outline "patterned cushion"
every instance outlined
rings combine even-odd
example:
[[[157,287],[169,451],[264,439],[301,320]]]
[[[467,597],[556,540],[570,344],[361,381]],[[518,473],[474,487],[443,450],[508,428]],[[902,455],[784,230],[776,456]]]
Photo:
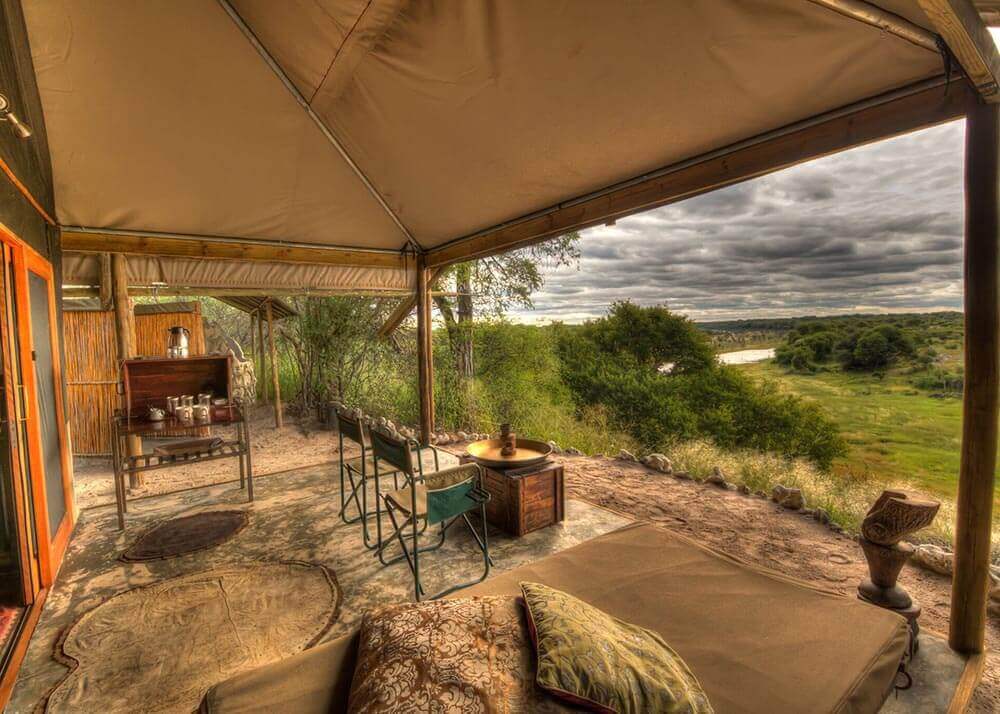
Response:
[[[617,619],[568,594],[540,584],[523,582],[521,586],[527,608],[529,629],[537,651],[537,683],[544,689],[568,701],[596,711],[623,714],[635,712],[677,712],[703,714],[713,711],[701,686],[682,660],[656,633]]]
[[[357,663],[352,682],[348,711],[352,713],[391,712],[496,712],[502,714],[520,712],[562,712],[568,709],[535,685],[534,659],[521,598],[506,596],[446,600],[388,606],[366,614],[362,623]]]

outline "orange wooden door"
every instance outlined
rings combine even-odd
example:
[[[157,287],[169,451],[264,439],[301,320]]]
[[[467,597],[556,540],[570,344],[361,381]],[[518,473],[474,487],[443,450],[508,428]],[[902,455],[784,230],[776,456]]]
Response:
[[[20,585],[20,604],[30,608],[42,586],[42,574],[37,523],[41,520],[36,511],[37,498],[34,492],[29,453],[28,422],[28,403],[23,374],[21,333],[18,327],[21,321],[17,307],[13,252],[12,245],[0,241],[0,274],[0,350],[2,354],[0,365],[0,421],[0,496],[6,534],[5,540],[10,540],[8,557],[15,563]]]

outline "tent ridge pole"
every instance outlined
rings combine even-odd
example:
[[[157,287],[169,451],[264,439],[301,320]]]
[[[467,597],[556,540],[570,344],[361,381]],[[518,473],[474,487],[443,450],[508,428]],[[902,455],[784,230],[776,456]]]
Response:
[[[825,7],[844,16],[870,25],[885,32],[895,35],[918,46],[936,53],[940,52],[935,34],[897,15],[863,0],[809,0],[815,4]]]
[[[349,154],[321,117],[313,109],[309,103],[270,53],[228,0],[216,0],[240,30],[272,71],[279,79],[291,95],[300,105],[312,121],[336,150],[384,211],[406,237],[408,243],[419,253],[423,253],[424,249],[393,210],[375,186]]]

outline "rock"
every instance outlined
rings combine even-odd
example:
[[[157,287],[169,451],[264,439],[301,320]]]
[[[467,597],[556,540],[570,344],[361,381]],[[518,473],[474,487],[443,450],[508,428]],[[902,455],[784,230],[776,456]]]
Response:
[[[658,453],[654,453],[643,457],[642,461],[647,467],[660,472],[669,474],[672,473],[672,464],[668,458],[662,454]]]
[[[466,432],[462,431],[458,431],[456,435],[458,441],[464,442],[469,440],[469,436]]]
[[[813,517],[815,513],[814,509],[807,508],[803,508],[800,512],[800,516],[801,515],[809,517]]]
[[[566,455],[578,456],[582,456],[584,453],[574,447],[570,447],[565,450]]]
[[[720,468],[716,466],[711,473],[703,480],[707,483],[723,488],[725,488],[727,484],[723,473]]]
[[[554,454],[561,454],[562,451],[556,442],[550,440],[547,443],[550,448]]]
[[[756,498],[767,499],[768,495],[764,492],[759,490],[754,492],[754,496],[758,497]]]
[[[429,440],[431,445],[437,445],[438,443],[438,439],[437,435],[432,433]]]
[[[822,508],[816,508],[813,515],[818,522],[825,525],[831,523],[831,517],[828,511]]]
[[[682,480],[691,480],[690,474],[686,471],[674,471],[672,475],[676,478]]]
[[[805,501],[800,489],[785,487],[779,484],[775,486],[772,492],[772,500],[783,507],[792,510],[799,510],[805,506]]]
[[[953,557],[952,553],[939,546],[931,544],[916,545],[913,554],[910,559],[910,562],[937,573],[948,576],[952,575],[953,571]]]
[[[739,492],[744,495],[751,495],[751,489],[745,484],[739,484],[738,489]]]
[[[631,462],[636,462],[637,460],[634,454],[627,450],[621,449],[617,457],[620,460]]]

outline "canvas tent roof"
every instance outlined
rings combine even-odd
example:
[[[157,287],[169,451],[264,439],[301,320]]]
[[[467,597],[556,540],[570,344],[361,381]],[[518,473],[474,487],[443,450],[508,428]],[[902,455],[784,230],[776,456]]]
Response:
[[[941,80],[945,66],[933,38],[932,25],[916,0],[878,0],[879,9],[913,32],[893,32],[831,8],[830,0],[715,0],[710,3],[615,3],[598,0],[427,3],[401,0],[341,0],[272,2],[265,0],[154,0],[132,3],[86,0],[23,0],[53,165],[56,220],[64,227],[99,233],[112,229],[131,235],[236,238],[260,245],[341,247],[354,250],[352,262],[380,266],[380,273],[353,274],[340,280],[364,287],[412,286],[412,267],[392,254],[443,251],[441,261],[463,258],[463,239],[572,205],[583,197],[871,98]]]

